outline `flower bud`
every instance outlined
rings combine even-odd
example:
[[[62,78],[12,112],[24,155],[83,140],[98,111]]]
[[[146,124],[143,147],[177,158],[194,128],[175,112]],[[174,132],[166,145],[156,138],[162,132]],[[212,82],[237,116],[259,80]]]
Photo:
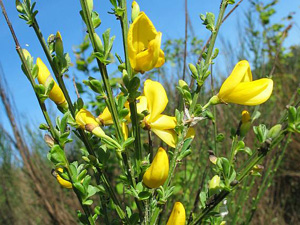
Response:
[[[220,177],[217,175],[216,175],[210,180],[209,185],[209,189],[215,189],[220,186]]]
[[[24,9],[20,1],[18,0],[15,1],[16,8],[19,13],[24,13]]]
[[[220,177],[217,175],[216,175],[210,180],[209,185],[209,195],[211,196],[218,193],[219,192],[220,182]]]
[[[243,110],[242,113],[241,124],[239,132],[239,134],[241,137],[245,137],[245,136],[249,130],[251,126],[251,118],[250,114],[247,110]]]
[[[194,78],[198,77],[198,73],[197,69],[194,65],[190,63],[191,64],[188,64],[190,70],[193,75],[193,79]]]
[[[54,85],[52,89],[49,93],[49,98],[53,101],[59,106],[63,108],[67,108],[68,106],[66,100],[62,91],[55,81],[53,79],[51,75],[50,76],[50,72],[46,66],[39,57],[37,59],[36,63],[39,68],[38,75],[38,77],[37,78],[39,83],[45,85],[48,78],[49,77],[54,81]]]
[[[186,216],[185,209],[181,202],[176,202],[174,205],[172,212],[168,220],[167,225],[185,225],[186,220]]]
[[[44,140],[49,147],[52,148],[54,145],[54,140],[49,134],[45,134],[44,139]]]
[[[72,188],[72,183],[66,180],[59,175],[59,171],[61,173],[63,173],[63,168],[57,168],[56,171],[55,175],[58,182],[61,186],[65,188],[70,189]]]
[[[181,88],[185,88],[188,87],[187,83],[183,80],[179,80],[179,85]]]
[[[140,8],[137,2],[135,1],[133,1],[132,4],[132,9],[131,18],[132,22],[134,21],[137,16],[138,16],[140,12]]]
[[[29,54],[28,50],[24,49],[22,49],[22,51],[25,59],[26,61],[29,56],[31,58],[32,57],[30,53]]]
[[[282,128],[282,125],[280,124],[278,124],[274,126],[268,131],[267,138],[275,139],[273,138],[275,138],[279,135]]]
[[[96,48],[97,51],[102,53],[104,52],[104,48],[101,40],[97,33],[93,33],[94,38],[95,42]]]
[[[59,31],[56,33],[55,42],[55,50],[56,54],[59,58],[63,58],[64,54],[63,44],[61,35]]]
[[[143,182],[147,187],[152,188],[158,188],[159,186],[163,185],[166,180],[168,176],[169,170],[169,161],[168,156],[166,152],[163,148],[160,147],[150,166],[146,171],[143,177]]]

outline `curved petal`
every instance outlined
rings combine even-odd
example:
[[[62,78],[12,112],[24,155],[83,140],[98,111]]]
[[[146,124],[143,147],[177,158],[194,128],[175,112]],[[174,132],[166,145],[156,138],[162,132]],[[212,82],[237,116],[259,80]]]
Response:
[[[121,126],[122,124],[122,131],[124,136],[124,140],[127,140],[128,138],[128,128],[125,122],[122,122]]]
[[[38,73],[38,77],[37,78],[39,83],[41,84],[45,84],[47,79],[50,75],[50,72],[47,67],[43,62],[41,59],[41,58],[38,57],[36,61],[36,63],[39,69]]]
[[[273,81],[267,78],[263,78],[255,81],[240,83],[232,92],[227,94],[223,99],[222,97],[222,101],[229,103],[234,103],[244,105],[258,105],[263,103],[268,100],[271,94],[272,94],[273,86]]]
[[[137,99],[137,111],[138,113],[142,113],[143,111],[147,110],[147,98],[144,96],[139,96]]]
[[[166,107],[168,100],[166,92],[164,88],[159,82],[153,81],[149,79],[145,81],[144,86],[144,94],[147,99],[148,110],[150,114],[149,113],[149,118],[148,122],[150,123],[153,121],[155,121],[156,117],[162,113]]]
[[[155,66],[157,68],[162,66],[165,62],[165,56],[163,50],[160,49],[159,56],[158,60]]]
[[[137,107],[137,111],[138,113],[142,113],[144,111],[148,109],[147,106],[147,98],[144,96],[140,96],[135,100],[137,100],[136,107]],[[131,116],[129,104],[129,102],[127,101],[124,106],[126,108],[130,111],[129,112],[126,116],[125,118],[127,121],[131,121],[130,115]]]
[[[249,62],[245,60],[243,60],[237,63],[229,77],[225,80],[220,89],[219,93],[219,97],[222,98],[222,96],[226,95],[232,91],[239,83],[244,82],[248,82],[252,81],[252,75],[250,67]]]
[[[97,119],[101,122],[101,124],[105,125],[109,125],[113,124],[113,122],[111,114],[108,108],[109,107],[105,107],[105,108],[102,113],[102,114],[99,115]]]
[[[177,135],[175,131],[173,129],[167,130],[151,129],[160,139],[170,146],[174,148],[175,148],[175,146],[177,142]]]
[[[138,16],[130,26],[127,37],[128,49],[130,63],[133,69],[136,70],[136,55],[141,52],[148,48],[149,40],[152,40],[156,38],[157,32],[154,26],[151,21],[146,15],[144,12],[140,12],[139,16]]]
[[[172,212],[168,220],[167,225],[185,225],[186,221],[186,214],[185,209],[181,202],[176,202],[174,205]]]
[[[168,156],[166,152],[163,148],[160,147],[157,152],[150,167],[147,169],[143,177],[143,182],[147,187],[152,188],[157,188],[162,185],[163,185],[166,180],[168,176],[169,170],[169,161]]]
[[[137,53],[136,58],[136,65],[134,69],[134,70],[143,72],[148,71],[152,69],[157,65],[159,58],[160,54],[161,38],[161,32],[158,32],[154,40],[153,38],[149,43],[147,49]],[[162,63],[161,60],[160,63]]]
[[[174,129],[176,125],[176,118],[174,117],[169,116],[161,114],[155,120],[150,123],[149,124],[152,129],[159,129],[161,130]],[[147,120],[148,115],[146,118],[146,122]]]
[[[49,78],[50,79],[53,80],[54,84],[52,89],[49,93],[49,98],[57,104],[59,105],[65,102],[66,102],[66,100],[62,91],[53,78],[50,73],[50,72],[47,67],[40,58],[37,58],[36,63],[38,66],[39,67],[38,76],[37,78],[39,83],[45,85],[45,84]]]

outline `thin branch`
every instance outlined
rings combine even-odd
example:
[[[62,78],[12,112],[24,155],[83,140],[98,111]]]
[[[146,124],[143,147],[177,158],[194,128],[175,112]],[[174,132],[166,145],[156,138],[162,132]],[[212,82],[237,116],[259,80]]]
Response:
[[[225,22],[228,17],[232,14],[243,1],[244,0],[240,0],[225,16],[223,19],[221,24]],[[212,35],[211,35],[203,47],[199,56],[198,61],[197,63],[199,64],[202,58],[202,56],[204,52],[209,44],[212,38]]]
[[[77,97],[78,98],[80,98],[80,93],[79,95],[78,89],[76,85],[75,78],[75,77],[74,75],[72,81],[73,79],[73,83]]]

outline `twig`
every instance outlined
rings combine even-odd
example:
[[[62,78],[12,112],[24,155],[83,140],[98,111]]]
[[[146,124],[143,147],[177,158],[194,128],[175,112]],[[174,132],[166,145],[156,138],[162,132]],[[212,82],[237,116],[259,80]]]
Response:
[[[73,79],[73,83],[77,97],[78,98],[80,98],[80,95],[77,88],[75,80],[75,76],[74,75],[72,81]]]
[[[272,76],[275,71],[276,66],[276,62],[278,58],[283,42],[284,39],[287,35],[289,30],[292,28],[293,24],[292,22],[290,25],[286,27],[286,28],[282,33],[281,42],[278,47],[276,51],[276,54],[274,59],[274,63],[272,67],[272,69],[269,75],[270,76]]]
[[[236,9],[243,1],[244,0],[240,0],[225,16],[223,19],[221,24],[225,22],[226,20]],[[212,35],[211,35],[203,47],[199,56],[198,61],[197,63],[199,64],[202,58],[202,56],[204,52],[209,44],[212,38]]]

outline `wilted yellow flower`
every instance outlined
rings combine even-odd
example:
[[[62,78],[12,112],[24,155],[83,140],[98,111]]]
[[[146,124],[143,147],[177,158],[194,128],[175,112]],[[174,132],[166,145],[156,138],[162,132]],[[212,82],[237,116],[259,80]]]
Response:
[[[158,82],[147,79],[144,84],[144,94],[147,100],[147,107],[149,114],[144,119],[144,126],[146,129],[150,129],[160,138],[171,147],[175,147],[177,141],[177,137],[176,133],[174,129],[176,125],[176,118],[162,114],[168,103],[168,98],[165,90],[163,86]]]
[[[39,68],[38,76],[37,78],[39,83],[45,85],[46,81],[50,79],[50,81],[52,80],[54,81],[54,85],[52,89],[49,93],[49,98],[53,101],[58,105],[65,108],[66,106],[67,108],[67,103],[64,95],[62,91],[55,81],[54,80],[50,73],[50,72],[47,67],[42,61],[40,58],[37,58],[36,63]]]
[[[163,185],[166,180],[168,176],[169,170],[169,161],[168,156],[166,152],[163,148],[160,147],[157,152],[150,166],[146,171],[143,177],[143,182],[147,187],[152,188],[157,188],[162,185]]]
[[[75,118],[76,122],[81,128],[93,133],[94,134],[99,137],[104,137],[106,136],[104,132],[100,127],[98,123],[92,114],[87,110],[82,108],[76,115]]]
[[[131,66],[135,71],[143,73],[152,69],[155,67],[160,67],[165,63],[164,52],[160,49],[161,45],[161,38],[162,34],[161,32],[157,32],[154,26],[151,21],[144,12],[140,12],[138,16],[134,20],[129,29],[127,38],[129,58]]]
[[[185,209],[181,202],[176,202],[174,205],[172,212],[167,223],[167,225],[185,225],[186,219]]]
[[[60,185],[65,188],[71,189],[72,187],[72,183],[66,180],[59,175],[59,171],[61,173],[63,172],[63,168],[57,168],[55,174],[57,180]]]
[[[267,78],[263,78],[252,82],[252,75],[250,67],[249,62],[245,60],[241,60],[243,61],[238,62],[233,70],[231,74],[224,82],[218,94],[219,101],[225,103],[234,103],[244,105],[258,105],[263,103],[268,100],[272,92],[273,88],[273,81]]]

